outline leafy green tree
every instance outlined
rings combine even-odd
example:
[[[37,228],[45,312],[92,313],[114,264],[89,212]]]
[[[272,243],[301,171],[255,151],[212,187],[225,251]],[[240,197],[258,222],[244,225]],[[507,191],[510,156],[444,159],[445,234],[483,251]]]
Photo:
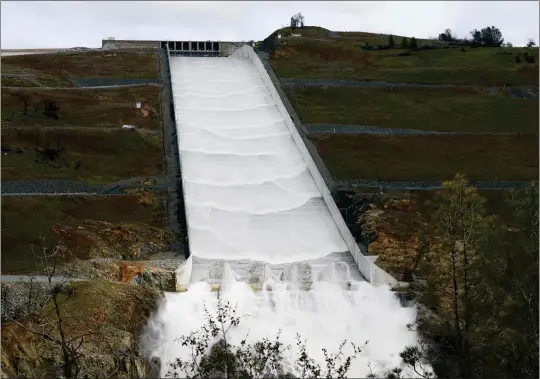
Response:
[[[456,175],[454,179],[443,183],[443,188],[434,199],[440,205],[432,215],[434,227],[432,239],[431,250],[428,254],[431,267],[430,283],[438,301],[435,305],[439,316],[445,320],[443,324],[452,343],[448,352],[455,357],[457,365],[455,374],[459,377],[469,378],[472,370],[471,334],[475,327],[474,323],[472,305],[476,296],[475,285],[478,279],[478,273],[476,269],[479,259],[478,242],[485,227],[489,224],[490,220],[485,213],[484,206],[485,200],[480,196],[475,188],[469,186],[466,178],[462,175]]]
[[[504,43],[504,39],[500,30],[493,26],[484,28],[480,31],[476,29],[470,32],[472,37],[472,42],[475,44],[488,47],[499,47]]]
[[[429,251],[422,253],[421,269],[426,275],[426,288],[421,298],[422,307],[416,327],[427,342],[422,355],[431,362],[438,377],[482,378],[487,377],[536,377],[538,370],[538,184],[534,183],[525,191],[515,191],[506,203],[504,211],[499,209],[497,217],[486,212],[486,201],[475,188],[470,186],[464,176],[457,175],[452,181],[445,182],[444,187],[435,197],[427,218],[429,238],[424,239]]]
[[[538,223],[538,182],[532,182],[525,190],[513,191],[506,202],[506,210],[507,217],[498,219],[494,227],[484,240],[482,265],[480,268],[485,289],[484,296],[478,304],[479,311],[488,321],[482,331],[480,342],[490,348],[481,350],[482,354],[478,354],[478,361],[483,369],[482,375],[493,377],[537,377],[539,368],[538,344],[539,338],[538,324],[539,294],[538,290],[539,272],[538,258],[539,254]]]
[[[452,34],[451,30],[450,29],[446,29],[444,33],[439,34],[438,39],[440,41],[447,42],[451,42],[455,40],[455,38]]]
[[[409,44],[409,48],[413,50],[416,50],[418,46],[417,45],[417,41],[415,37],[412,37]]]
[[[394,47],[395,45],[394,37],[391,33],[389,36],[388,43],[388,44],[390,47]]]

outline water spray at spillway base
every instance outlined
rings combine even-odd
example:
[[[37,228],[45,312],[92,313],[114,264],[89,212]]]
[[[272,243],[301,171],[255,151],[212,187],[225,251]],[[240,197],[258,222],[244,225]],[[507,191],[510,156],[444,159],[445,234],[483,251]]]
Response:
[[[273,340],[281,330],[280,341],[292,347],[285,357],[291,367],[297,355],[295,338],[298,333],[306,342],[307,351],[321,366],[325,365],[322,348],[334,353],[345,339],[365,347],[350,368],[347,377],[365,377],[371,370],[380,373],[401,365],[400,353],[407,346],[417,344],[417,335],[406,327],[416,319],[416,309],[403,307],[388,286],[372,286],[360,274],[313,177],[260,73],[251,61],[234,55],[229,57],[211,58],[171,57],[170,63],[191,257],[177,272],[184,292],[170,293],[147,328],[153,336],[151,355],[160,357],[163,377],[169,370],[167,363],[178,358],[189,359],[192,350],[175,340],[196,330],[204,323],[204,307],[216,313],[217,301],[215,290],[219,286],[222,299],[237,306],[237,315],[246,316],[236,328],[232,328],[227,335],[228,343],[237,344],[248,336],[246,342],[253,343],[266,338]],[[416,377],[415,373],[404,371],[408,377]]]

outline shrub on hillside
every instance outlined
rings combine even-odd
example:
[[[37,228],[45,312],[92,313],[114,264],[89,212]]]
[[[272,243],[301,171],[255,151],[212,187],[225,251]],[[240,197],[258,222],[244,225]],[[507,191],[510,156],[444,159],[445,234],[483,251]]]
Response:
[[[521,59],[519,55],[516,55],[515,59],[516,63],[521,63]]]
[[[476,29],[470,32],[472,37],[472,42],[478,46],[495,47],[499,47],[504,43],[504,39],[500,30],[494,26],[490,26],[482,29],[480,31]]]
[[[416,50],[418,48],[417,41],[415,37],[412,37],[410,41],[409,46],[412,50]]]
[[[535,63],[535,59],[534,56],[528,55],[526,55],[525,58],[526,62],[529,63]]]
[[[409,43],[407,38],[405,37],[404,36],[401,42],[401,47],[403,48],[407,48],[409,47]]]
[[[440,41],[446,42],[450,42],[455,41],[455,39],[450,29],[446,29],[444,33],[439,34],[438,39]]]
[[[260,43],[259,48],[259,50],[264,51],[270,54],[274,54],[273,53],[277,48],[279,46],[280,42],[277,36],[278,32],[276,31]]]

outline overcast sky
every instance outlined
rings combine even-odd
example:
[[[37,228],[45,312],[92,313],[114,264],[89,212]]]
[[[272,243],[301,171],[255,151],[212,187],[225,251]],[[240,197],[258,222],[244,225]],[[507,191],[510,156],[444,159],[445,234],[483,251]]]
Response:
[[[473,29],[493,25],[499,28],[506,40],[516,45],[524,45],[530,37],[538,43],[539,29],[539,1],[449,1],[445,2],[427,1],[410,2],[360,1],[333,2],[285,1],[270,2],[254,1],[235,2],[187,1],[170,2],[164,1],[143,2],[85,1],[37,1],[1,1],[1,47],[5,49],[28,48],[63,48],[79,46],[100,47],[102,38],[164,40],[261,40],[280,27],[286,25],[293,14],[299,12],[303,13],[307,25],[321,26],[334,31],[360,31],[411,36],[425,38],[436,35],[449,27],[461,37],[469,36],[468,32]]]

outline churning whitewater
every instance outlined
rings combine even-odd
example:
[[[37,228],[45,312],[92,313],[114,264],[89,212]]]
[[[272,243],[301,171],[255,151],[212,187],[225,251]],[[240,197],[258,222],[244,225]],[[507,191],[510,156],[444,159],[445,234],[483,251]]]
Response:
[[[347,247],[283,119],[262,78],[251,61],[233,56],[225,58],[171,57],[170,63],[188,228],[191,259],[264,262],[274,265],[322,259],[333,254],[347,254]],[[356,267],[350,264],[346,271],[313,266],[313,283],[309,291],[300,291],[294,284],[301,270],[284,277],[294,283],[284,283],[281,276],[263,269],[262,281],[273,284],[272,291],[253,291],[250,285],[227,267],[220,269],[230,273],[223,277],[223,298],[238,306],[238,315],[248,315],[228,337],[232,343],[238,343],[248,335],[248,342],[255,342],[265,337],[273,340],[281,329],[281,341],[294,347],[287,359],[295,359],[295,337],[298,332],[307,342],[308,351],[321,365],[325,365],[322,347],[334,353],[344,339],[360,345],[369,342],[348,373],[349,377],[365,377],[369,372],[368,362],[374,371],[379,372],[398,366],[400,362],[399,354],[405,347],[416,343],[416,334],[407,330],[407,324],[415,320],[415,309],[402,307],[387,286],[376,288],[362,280]],[[203,277],[194,265],[189,291],[169,294],[149,328],[154,337],[152,354],[162,359],[162,377],[168,372],[167,363],[177,357],[188,358],[191,352],[174,340],[199,328],[204,321],[203,306],[214,312],[217,301],[209,282],[194,280]],[[345,290],[339,279],[354,280],[354,285]],[[342,267],[330,262],[333,268]]]

